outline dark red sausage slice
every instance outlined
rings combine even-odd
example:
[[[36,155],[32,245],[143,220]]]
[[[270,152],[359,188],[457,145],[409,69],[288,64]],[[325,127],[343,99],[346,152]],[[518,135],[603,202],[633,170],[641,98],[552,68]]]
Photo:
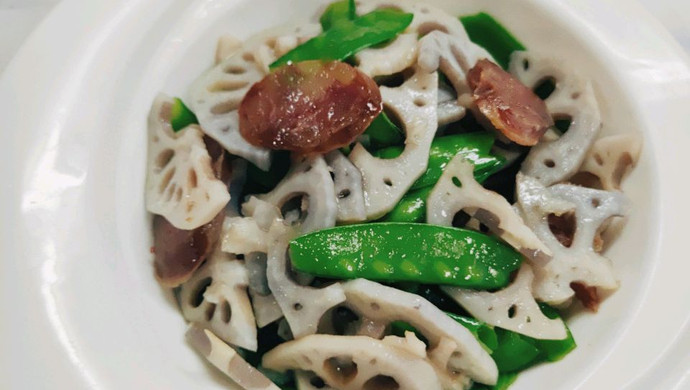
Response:
[[[155,254],[154,267],[156,276],[160,283],[167,287],[175,287],[187,281],[198,267],[202,264],[213,249],[220,235],[225,212],[221,212],[209,223],[193,230],[182,230],[175,227],[163,217],[158,215],[154,216],[154,236]]]
[[[569,285],[573,290],[577,299],[582,303],[584,307],[593,312],[597,312],[600,302],[600,298],[598,294],[597,288],[592,286],[588,286],[582,283],[577,282],[573,282]]]
[[[489,60],[482,59],[468,72],[467,81],[473,92],[473,98],[479,110],[491,123],[495,128],[511,140],[521,145],[532,146],[536,144],[547,129],[554,124],[553,120],[547,110],[545,103],[528,88],[511,75]]]
[[[364,132],[371,122],[380,112],[382,108],[380,91],[373,80],[355,68],[343,62],[306,61],[279,68],[251,87],[242,101],[239,110],[241,135],[251,144],[272,149],[289,150],[303,154],[324,153],[349,144],[359,135]]]

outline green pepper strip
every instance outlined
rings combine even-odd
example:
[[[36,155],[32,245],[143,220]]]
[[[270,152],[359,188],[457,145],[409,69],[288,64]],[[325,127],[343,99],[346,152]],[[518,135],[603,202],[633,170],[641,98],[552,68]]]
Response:
[[[180,98],[175,97],[173,100],[174,102],[171,109],[171,126],[175,132],[179,131],[191,124],[198,124],[197,118],[193,112],[186,106]]]
[[[512,52],[526,49],[504,26],[503,26],[491,16],[483,12],[473,15],[459,17],[472,41],[486,49],[503,68],[507,70]]]
[[[356,6],[354,0],[342,0],[330,4],[323,13],[319,20],[323,30],[325,31],[344,20],[353,20],[356,16]]]
[[[503,287],[509,282],[511,273],[518,268],[523,257],[510,247],[497,239],[478,232],[455,228],[413,223],[375,223],[356,225],[342,226],[315,232],[294,239],[290,244],[290,254],[293,266],[297,270],[318,276],[342,279],[361,278],[389,282],[412,281],[422,283],[460,286],[468,288],[491,289]]]
[[[390,9],[380,9],[354,19],[339,22],[315,37],[291,50],[270,65],[270,69],[292,62],[297,62],[311,60],[344,60],[361,50],[389,40],[393,38],[411,23],[413,15]]]

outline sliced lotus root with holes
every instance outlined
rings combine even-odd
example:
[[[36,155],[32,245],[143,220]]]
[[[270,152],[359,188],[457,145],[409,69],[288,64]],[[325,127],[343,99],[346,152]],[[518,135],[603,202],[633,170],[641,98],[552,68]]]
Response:
[[[518,173],[517,182],[518,203],[526,223],[553,253],[552,260],[543,264],[533,264],[535,276],[533,291],[535,298],[548,304],[557,305],[568,303],[575,294],[570,284],[574,282],[607,290],[615,290],[619,285],[614,276],[610,260],[599,254],[593,247],[596,235],[601,226],[613,217],[626,215],[630,203],[622,193],[591,189],[567,184],[561,184],[546,188],[537,179]],[[549,215],[560,216],[574,212],[574,225],[572,241],[569,247],[564,246],[549,226]]]
[[[309,23],[303,24],[296,28],[291,32],[286,34],[282,32],[280,28],[276,29],[267,35],[265,39],[260,40],[253,52],[255,61],[262,71],[267,75],[270,71],[270,65],[286,53],[315,36],[322,32],[320,24],[316,23]]]
[[[421,39],[419,45],[420,45],[418,61],[418,65],[425,71],[430,72],[440,71],[446,76],[453,86],[458,96],[472,92],[467,83],[467,74],[474,65],[481,59],[488,59],[493,61],[491,55],[482,48],[472,42],[466,35],[463,37],[455,36],[439,31],[433,31]]]
[[[438,95],[437,118],[439,127],[460,120],[465,116],[466,108],[460,104],[454,90],[449,86],[443,83],[439,83]]]
[[[254,269],[248,281],[253,283],[253,287],[249,291],[252,298],[253,307],[257,325],[261,328],[282,317],[282,312],[275,299],[272,295],[268,286],[266,273],[267,265],[266,254],[271,243],[287,235],[293,234],[280,217],[280,210],[271,204],[252,196],[249,200],[242,205],[242,210],[245,217],[226,218],[224,225],[221,247],[223,251],[237,255],[244,255],[249,269],[249,262],[261,261],[257,257],[263,257],[263,266],[258,270]],[[253,262],[251,267],[256,266]]]
[[[427,223],[451,227],[454,216],[460,211],[464,211],[478,220],[509,244],[529,258],[535,261],[545,262],[552,253],[529,228],[511,205],[500,195],[484,188],[476,181],[473,174],[474,166],[461,156],[456,156],[447,165],[440,179],[434,187],[427,200]]]
[[[371,281],[364,279],[357,279],[343,284],[343,289],[347,298],[346,305],[362,317],[380,323],[389,324],[394,321],[403,321],[408,323],[420,332],[429,342],[429,347],[431,351],[438,347],[440,342],[443,338],[452,340],[455,344],[455,348],[447,362],[434,362],[440,369],[449,375],[455,372],[460,372],[479,382],[493,384],[497,381],[498,370],[493,360],[469,331],[431,303],[415,294],[409,293]]]
[[[344,155],[338,149],[329,153],[325,157],[327,162],[334,177],[334,187],[337,198],[338,211],[337,218],[338,221],[349,222],[364,221],[366,217],[362,184],[362,176],[358,168]]]
[[[198,323],[210,329],[225,342],[253,351],[257,350],[257,334],[254,315],[247,293],[248,276],[243,262],[217,249],[213,254],[180,289],[180,305],[183,316],[189,321]]]
[[[287,176],[269,193],[259,196],[260,199],[281,208],[289,201],[298,196],[308,200],[308,204],[302,215],[307,214],[299,224],[298,228],[302,234],[334,226],[338,211],[338,204],[333,181],[323,157],[319,156],[304,157],[300,163],[294,164]]]
[[[288,38],[281,39],[281,35],[275,34],[257,36],[244,43],[235,53],[201,75],[190,87],[190,107],[197,117],[204,132],[217,141],[232,154],[245,158],[266,171],[270,166],[270,155],[268,150],[251,145],[240,135],[239,126],[238,108],[244,96],[251,86],[262,79],[267,72],[266,61],[273,61],[278,53],[287,51],[303,40],[314,35],[313,29],[301,27],[301,33],[285,34],[289,37],[296,37],[292,47],[287,42]]]
[[[594,143],[580,168],[580,172],[586,172],[597,177],[601,183],[602,189],[610,191],[615,190],[619,190],[623,177],[636,165],[641,153],[643,140],[641,134],[635,133],[626,134],[614,135],[601,138]]]
[[[297,370],[294,372],[296,385],[299,390],[337,390],[334,388],[326,385],[325,381],[313,372],[311,371],[305,371]]]
[[[530,52],[516,52],[511,57],[510,70],[523,84],[534,89],[544,82],[549,80],[554,82],[555,88],[545,101],[548,110],[554,119],[565,118],[572,120],[570,126],[566,132],[555,141],[543,140],[531,149],[521,168],[521,172],[538,180],[546,186],[567,180],[577,172],[601,127],[601,116],[591,83],[582,80],[563,63],[546,56]]]
[[[495,292],[479,291],[447,286],[440,287],[445,292],[462,306],[474,317],[491,325],[495,326],[538,339],[557,340],[565,339],[567,335],[566,327],[561,319],[550,319],[542,313],[532,294],[532,284],[534,277],[532,269],[528,264],[524,263],[518,273],[516,278],[510,285],[503,289]]]
[[[364,49],[355,55],[359,70],[371,77],[390,75],[403,71],[413,66],[416,62],[418,50],[418,40],[416,33],[401,34],[388,44],[382,47]]]
[[[222,181],[217,179],[211,166],[212,162],[203,140],[203,134],[198,127],[193,126],[174,132],[170,124],[171,107],[174,101],[163,95],[159,95],[154,102],[148,119],[149,135],[146,192],[146,207],[149,212],[163,216],[177,229],[192,230],[210,222],[223,209],[230,199],[228,189]]]
[[[216,47],[215,56],[215,64],[217,65],[237,52],[242,46],[242,41],[235,37],[230,35],[224,35],[218,38]]]
[[[241,388],[247,390],[281,390],[259,371],[248,363],[232,348],[226,344],[211,331],[205,328],[200,324],[192,323],[186,333],[186,338],[191,346],[214,366],[231,379],[236,384]]]
[[[373,390],[377,389],[424,390],[443,389],[433,367],[426,359],[425,346],[423,342],[416,338],[412,332],[407,332],[405,338],[389,336],[381,340],[363,336],[310,335],[294,341],[283,343],[264,355],[262,363],[264,367],[282,372],[293,369],[313,372],[329,386],[344,390]]]
[[[381,93],[384,104],[399,118],[406,135],[405,147],[401,155],[392,159],[382,159],[372,156],[361,144],[357,144],[348,158],[360,169],[363,179],[367,219],[376,219],[391,210],[398,202],[419,176],[425,172],[428,162],[430,145],[437,128],[437,120],[436,116],[438,75],[417,69],[413,76],[398,88],[381,87]]]
[[[250,290],[249,292],[251,299],[257,326],[262,328],[278,320],[283,317],[283,313],[275,298],[272,294],[266,295],[262,295]]]
[[[299,338],[316,332],[319,323],[324,314],[328,310],[344,301],[345,297],[340,283],[335,283],[323,288],[315,288],[303,286],[293,280],[287,256],[287,240],[289,236],[286,240],[273,242],[269,246],[267,276],[269,287],[289,324],[295,338]]]

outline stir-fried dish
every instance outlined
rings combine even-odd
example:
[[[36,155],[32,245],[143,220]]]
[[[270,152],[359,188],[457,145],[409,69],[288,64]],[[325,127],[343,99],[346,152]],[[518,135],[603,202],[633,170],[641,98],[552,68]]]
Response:
[[[606,231],[629,213],[629,203],[619,185],[641,154],[641,137],[635,133],[599,137],[602,121],[592,83],[559,60],[524,46],[487,13],[457,17],[423,3],[342,0],[327,6],[317,23],[261,34],[244,42],[225,36],[219,40],[215,66],[198,77],[183,100],[159,95],[150,111],[146,204],[153,217],[155,275],[162,286],[174,289],[183,317],[191,323],[187,335],[190,345],[243,389],[506,389],[521,371],[540,363],[560,360],[577,346],[560,312],[573,305],[596,313],[602,298],[620,286],[604,251],[612,241]]]

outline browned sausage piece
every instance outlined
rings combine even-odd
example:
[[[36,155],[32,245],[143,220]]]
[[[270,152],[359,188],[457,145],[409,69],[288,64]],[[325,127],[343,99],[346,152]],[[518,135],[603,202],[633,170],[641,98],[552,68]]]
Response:
[[[597,312],[600,302],[600,297],[599,299],[597,288],[593,286],[588,286],[582,283],[578,282],[573,282],[569,285],[573,290],[577,299],[583,304],[583,306],[593,312]]]
[[[220,235],[223,222],[226,212],[220,212],[211,222],[193,230],[183,230],[175,227],[163,217],[158,215],[154,216],[154,240],[155,252],[154,267],[156,277],[163,286],[170,287],[175,287],[187,281],[198,267],[202,264],[213,249]]]
[[[555,124],[547,110],[545,103],[531,90],[511,75],[489,60],[484,59],[479,61],[468,73],[468,83],[473,92],[473,99],[479,110],[491,123],[494,127],[509,139],[521,145],[532,146],[536,144],[547,129]]]
[[[349,144],[359,135],[364,132],[371,122],[382,110],[381,96],[377,85],[372,79],[348,64],[341,62],[304,61],[279,68],[251,87],[242,101],[239,110],[241,135],[251,144],[267,148],[293,151],[301,154],[324,153]]]

